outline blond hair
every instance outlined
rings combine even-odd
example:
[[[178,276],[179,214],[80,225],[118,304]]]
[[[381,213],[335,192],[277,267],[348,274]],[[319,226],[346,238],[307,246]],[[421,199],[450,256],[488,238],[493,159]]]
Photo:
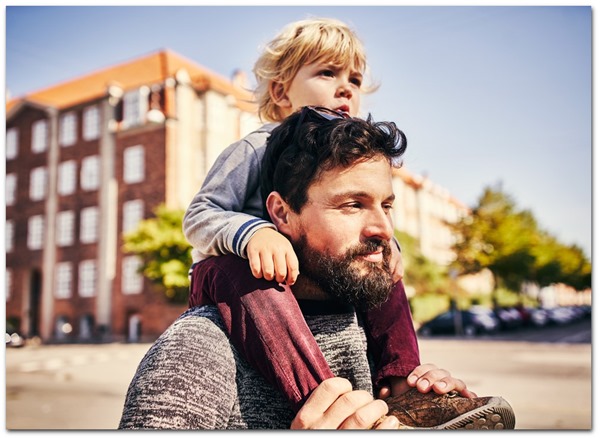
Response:
[[[271,121],[281,121],[284,117],[279,108],[272,99],[270,92],[271,83],[281,83],[286,93],[292,81],[302,66],[318,62],[325,62],[341,68],[350,67],[362,73],[367,70],[366,55],[362,43],[354,32],[344,23],[335,19],[321,18],[312,18],[295,22],[288,25],[272,40],[268,43],[263,52],[256,62],[253,70],[257,83],[255,94],[259,107],[259,115],[261,119]],[[362,92],[368,92],[367,87]]]

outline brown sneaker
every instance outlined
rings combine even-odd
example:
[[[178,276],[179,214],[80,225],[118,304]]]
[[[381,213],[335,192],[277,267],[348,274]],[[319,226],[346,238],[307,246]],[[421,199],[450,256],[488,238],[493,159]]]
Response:
[[[443,395],[434,392],[422,393],[413,388],[404,394],[386,399],[389,409],[388,416],[396,416],[404,429],[443,429],[447,430],[464,429],[515,429],[515,418],[513,410],[506,400],[501,397],[488,397],[468,398],[460,396],[455,390]]]

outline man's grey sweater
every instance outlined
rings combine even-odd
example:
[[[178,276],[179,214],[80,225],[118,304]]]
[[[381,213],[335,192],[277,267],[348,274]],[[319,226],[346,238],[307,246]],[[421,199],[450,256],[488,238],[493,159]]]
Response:
[[[216,307],[204,306],[190,309],[178,318],[153,345],[142,360],[129,387],[119,428],[128,429],[288,429],[294,417],[294,413],[282,395],[265,381],[260,374],[241,357],[229,341]],[[348,313],[320,315],[305,315],[306,321],[331,368],[335,375],[349,379],[355,389],[367,390],[372,394],[371,374],[366,352],[367,346],[364,331],[357,320],[355,312]]]

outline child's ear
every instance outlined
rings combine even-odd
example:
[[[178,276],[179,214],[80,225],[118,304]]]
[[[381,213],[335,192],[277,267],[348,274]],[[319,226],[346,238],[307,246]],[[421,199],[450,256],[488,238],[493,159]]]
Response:
[[[269,194],[266,201],[266,206],[272,222],[277,228],[279,232],[290,237],[292,228],[290,221],[290,213],[291,211],[289,206],[278,192],[274,191]]]
[[[292,106],[290,101],[287,95],[285,88],[283,84],[278,82],[271,82],[269,89],[270,94],[271,98],[276,105],[282,108],[286,109],[290,109]]]

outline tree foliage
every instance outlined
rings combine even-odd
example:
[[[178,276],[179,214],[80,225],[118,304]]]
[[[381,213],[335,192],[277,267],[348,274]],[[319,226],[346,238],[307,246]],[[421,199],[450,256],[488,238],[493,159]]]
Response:
[[[142,258],[143,262],[142,271],[143,275],[159,286],[164,292],[167,299],[174,303],[182,304],[187,302],[189,285],[188,272],[192,262],[190,245],[185,238],[182,230],[183,210],[173,210],[161,205],[154,211],[155,217],[141,221],[137,229],[123,236],[124,242],[123,249],[127,252],[136,254]]]
[[[487,267],[493,273],[497,287],[506,287],[513,290],[519,290],[523,281],[536,281],[541,287],[555,283],[564,283],[579,290],[591,287],[591,265],[579,247],[563,245],[554,237],[539,227],[531,212],[527,210],[518,210],[513,199],[502,190],[486,187],[471,215],[464,218],[456,224],[450,224],[458,238],[454,246],[457,258],[453,265],[462,273],[475,273]]]

